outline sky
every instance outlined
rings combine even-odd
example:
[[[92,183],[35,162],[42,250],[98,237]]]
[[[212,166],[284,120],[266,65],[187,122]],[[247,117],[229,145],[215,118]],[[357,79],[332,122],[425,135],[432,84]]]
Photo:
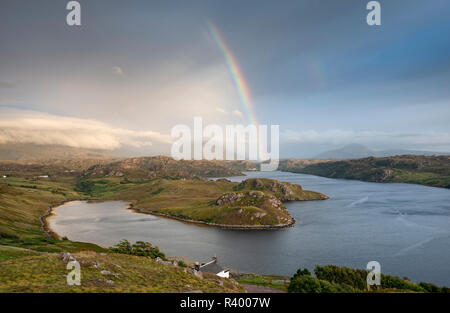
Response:
[[[152,1],[81,0],[81,26],[66,25],[66,0],[0,0],[0,143],[25,142],[102,149],[137,155],[170,154],[171,128],[179,124],[193,125],[193,117],[201,116],[205,124],[280,124],[280,157],[308,157],[352,143],[360,143],[377,150],[394,148],[450,152],[450,1],[397,0],[381,1],[381,26],[370,26],[366,24],[367,0],[290,0],[276,1],[254,0]]]

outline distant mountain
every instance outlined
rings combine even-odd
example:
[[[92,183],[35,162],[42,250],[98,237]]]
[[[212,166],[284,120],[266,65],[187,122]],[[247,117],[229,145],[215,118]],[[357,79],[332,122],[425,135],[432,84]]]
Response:
[[[104,151],[87,149],[55,145],[20,144],[15,143],[13,144],[0,144],[0,160],[19,161],[29,161],[41,159],[105,159],[116,158],[113,154]]]
[[[379,157],[386,157],[400,155],[422,155],[426,156],[441,155],[449,155],[449,153],[415,150],[398,149],[382,150],[378,151],[372,150],[363,145],[359,144],[350,144],[338,149],[327,151],[317,155],[315,158],[318,159],[350,159],[365,158],[370,156]]]
[[[338,149],[327,151],[317,155],[315,158],[318,159],[338,159],[359,158],[368,157],[374,155],[374,151],[362,145],[358,144],[351,144]]]
[[[384,157],[400,155],[414,155],[431,156],[446,155],[450,155],[450,153],[432,151],[412,150],[400,149],[393,149],[389,150],[375,151],[375,155],[373,156],[380,157]]]

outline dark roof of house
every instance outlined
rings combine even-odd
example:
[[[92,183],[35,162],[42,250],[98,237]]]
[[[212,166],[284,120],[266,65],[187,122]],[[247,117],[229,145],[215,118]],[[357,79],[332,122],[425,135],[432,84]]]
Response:
[[[216,274],[224,270],[217,262],[213,262],[211,263],[200,267],[200,271],[203,272],[208,272]]]

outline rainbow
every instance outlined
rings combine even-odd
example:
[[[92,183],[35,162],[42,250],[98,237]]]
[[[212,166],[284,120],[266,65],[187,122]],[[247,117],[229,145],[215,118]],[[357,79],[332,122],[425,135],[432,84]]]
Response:
[[[250,91],[238,63],[235,58],[231,50],[226,43],[221,34],[215,26],[210,22],[208,22],[207,25],[208,30],[212,37],[215,43],[221,52],[226,62],[227,67],[231,76],[235,87],[239,96],[240,100],[250,124],[258,126],[257,120],[253,105],[251,99]]]
[[[257,129],[259,125],[251,98],[250,90],[243,74],[236,59],[233,54],[232,51],[226,43],[223,37],[215,25],[210,22],[207,22],[207,28],[209,32],[215,43],[221,52],[224,58],[229,72],[232,78],[235,87],[240,99],[241,104],[244,109],[244,113],[248,120],[250,125],[255,125]],[[261,159],[264,153],[259,146],[258,153],[258,159],[262,160]]]

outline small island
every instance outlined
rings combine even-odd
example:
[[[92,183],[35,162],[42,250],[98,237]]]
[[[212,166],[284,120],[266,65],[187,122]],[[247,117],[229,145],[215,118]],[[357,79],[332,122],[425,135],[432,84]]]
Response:
[[[304,190],[298,185],[271,179],[254,178],[245,180],[240,183],[230,181],[226,179],[220,179],[216,181],[206,180],[180,180],[158,179],[148,183],[133,187],[117,193],[111,198],[115,200],[128,200],[132,202],[132,208],[138,212],[152,214],[192,223],[224,228],[239,229],[278,229],[293,226],[295,221],[282,203],[288,201],[328,200],[326,195],[316,192]]]

